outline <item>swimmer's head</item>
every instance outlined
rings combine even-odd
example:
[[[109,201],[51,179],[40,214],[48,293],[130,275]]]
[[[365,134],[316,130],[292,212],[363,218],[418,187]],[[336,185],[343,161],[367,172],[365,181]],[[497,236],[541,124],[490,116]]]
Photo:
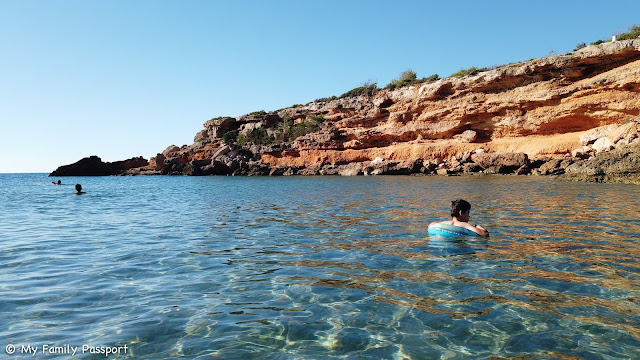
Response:
[[[470,203],[462,199],[458,199],[451,202],[451,211],[450,213],[452,217],[460,218],[460,217],[465,215],[468,216],[471,207]]]

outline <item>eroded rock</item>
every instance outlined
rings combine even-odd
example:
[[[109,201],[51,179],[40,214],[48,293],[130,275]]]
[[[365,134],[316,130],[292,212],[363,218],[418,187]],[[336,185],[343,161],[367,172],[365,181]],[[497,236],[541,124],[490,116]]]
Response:
[[[609,152],[602,152],[590,159],[576,162],[567,167],[565,177],[573,179],[600,182],[606,181],[617,182],[624,182],[640,184],[640,146],[635,145],[633,146],[625,146]]]
[[[496,171],[496,173],[507,173],[512,172],[525,165],[529,165],[529,160],[527,155],[523,153],[488,153],[483,152],[472,154],[471,156],[471,160],[486,170]]]
[[[463,142],[471,143],[475,141],[477,138],[477,132],[473,130],[467,130],[459,134],[453,136],[453,137]]]

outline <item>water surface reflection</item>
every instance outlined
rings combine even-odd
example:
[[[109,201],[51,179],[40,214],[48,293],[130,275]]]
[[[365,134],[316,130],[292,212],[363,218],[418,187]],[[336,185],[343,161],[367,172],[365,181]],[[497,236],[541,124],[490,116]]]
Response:
[[[8,240],[0,246],[0,285],[4,300],[0,305],[0,337],[17,344],[31,342],[130,344],[132,357],[143,359],[180,358],[358,358],[433,359],[494,358],[627,359],[640,357],[640,271],[638,266],[640,231],[638,186],[571,183],[528,177],[212,178],[156,178],[94,178],[82,186],[93,191],[72,202],[48,188],[31,185],[30,191],[39,192],[46,201],[15,196],[23,181],[0,196],[0,203],[8,204],[0,215],[0,235]],[[452,241],[426,236],[427,223],[447,217],[449,201],[463,197],[472,203],[472,220],[491,230],[490,239],[469,238]]]

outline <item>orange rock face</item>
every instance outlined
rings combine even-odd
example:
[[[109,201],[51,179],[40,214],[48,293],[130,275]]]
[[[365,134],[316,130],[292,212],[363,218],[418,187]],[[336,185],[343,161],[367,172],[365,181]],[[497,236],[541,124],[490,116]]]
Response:
[[[439,174],[444,175],[482,172],[486,174],[511,174],[567,175],[598,181],[622,180],[640,183],[640,46],[640,39],[592,45],[570,53],[508,65],[462,77],[452,77],[389,90],[370,91],[362,95],[321,100],[269,113],[261,111],[235,118],[221,117],[208,120],[191,145],[170,146],[147,163],[145,159],[132,159],[115,169],[107,169],[108,174],[228,175],[320,175]],[[88,159],[97,165],[94,174],[103,170],[101,161]]]
[[[580,136],[590,129],[609,124],[620,124],[640,112],[640,39],[589,46],[575,52],[501,67],[471,76],[449,78],[393,90],[381,90],[370,96],[365,95],[322,102],[314,102],[304,106],[280,111],[279,116],[300,119],[310,115],[323,115],[325,120],[320,131],[298,138],[291,148],[296,151],[262,153],[262,161],[272,166],[312,166],[373,160],[377,157],[390,160],[447,158],[458,153],[482,148],[490,152],[521,152],[533,157],[543,155],[559,156],[580,148]]]
[[[640,39],[589,46],[571,53],[502,66],[472,75],[442,79],[389,90],[379,90],[360,95],[313,102],[269,113],[258,112],[236,118],[222,117],[210,119],[196,135],[192,145],[170,146],[151,160],[149,168],[157,173],[192,175],[225,174],[254,175],[323,174],[465,173],[472,172],[527,174],[550,159],[568,156],[577,159],[585,159],[620,146],[638,146],[640,142],[640,118],[629,120],[640,113]],[[549,173],[563,172],[569,162],[549,162]],[[515,155],[474,156],[483,153],[511,153]],[[494,163],[485,159],[498,159]],[[519,161],[509,164],[512,158]]]

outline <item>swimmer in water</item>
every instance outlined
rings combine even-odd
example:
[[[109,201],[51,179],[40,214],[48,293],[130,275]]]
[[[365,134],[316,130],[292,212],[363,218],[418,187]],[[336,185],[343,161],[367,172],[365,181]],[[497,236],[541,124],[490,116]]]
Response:
[[[86,193],[82,191],[82,186],[80,184],[76,184],[75,187],[76,190],[76,194],[84,194]]]
[[[52,182],[52,184],[57,185],[61,185],[61,180],[56,181],[58,182]]]
[[[472,231],[476,233],[481,236],[488,237],[489,233],[485,228],[479,225],[473,225],[469,224],[471,204],[463,199],[460,199],[452,201],[451,206],[451,215],[452,219],[449,221],[443,221],[439,223],[451,225],[461,227]],[[430,226],[434,224],[439,222],[433,222]]]

